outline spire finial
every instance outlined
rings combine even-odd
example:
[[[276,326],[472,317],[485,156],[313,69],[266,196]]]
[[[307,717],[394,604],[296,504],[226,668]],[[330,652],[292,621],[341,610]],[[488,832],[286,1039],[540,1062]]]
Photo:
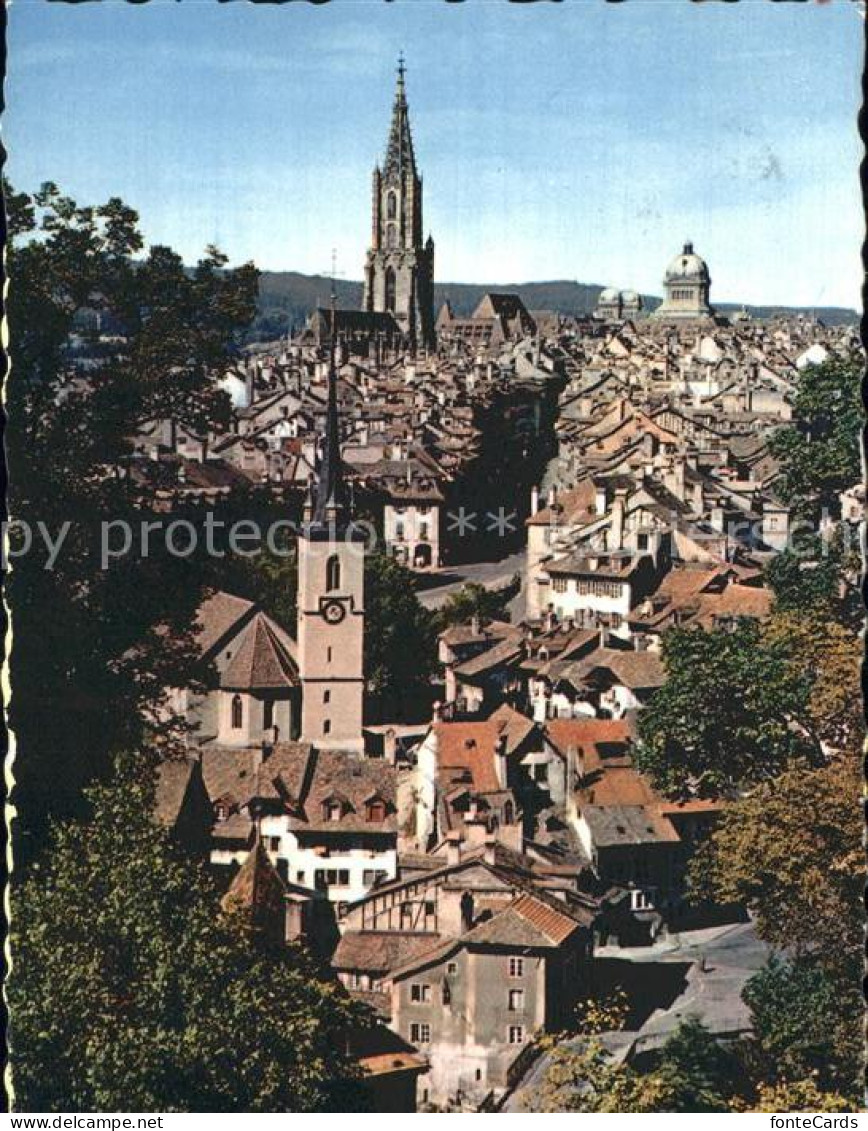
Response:
[[[415,165],[405,87],[405,62],[403,52],[398,56],[397,81],[392,113],[392,119],[383,171],[386,176],[395,172],[402,174],[407,167],[415,173]]]

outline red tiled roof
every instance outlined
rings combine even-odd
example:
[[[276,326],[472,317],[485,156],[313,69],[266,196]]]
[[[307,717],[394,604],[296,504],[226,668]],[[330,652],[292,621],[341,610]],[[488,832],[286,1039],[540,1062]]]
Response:
[[[570,746],[583,749],[587,752],[592,751],[599,744],[616,743],[629,743],[632,738],[632,728],[629,721],[591,718],[582,719],[551,719],[546,724],[546,733],[558,749],[565,754]]]
[[[513,911],[521,916],[545,934],[555,943],[560,943],[576,929],[577,923],[571,916],[560,912],[551,906],[530,894],[524,893],[513,904]]]
[[[441,785],[448,787],[456,778],[455,770],[470,771],[473,789],[480,792],[498,791],[501,787],[495,768],[495,752],[499,731],[496,723],[486,722],[467,722],[439,723],[434,726],[438,741]]]

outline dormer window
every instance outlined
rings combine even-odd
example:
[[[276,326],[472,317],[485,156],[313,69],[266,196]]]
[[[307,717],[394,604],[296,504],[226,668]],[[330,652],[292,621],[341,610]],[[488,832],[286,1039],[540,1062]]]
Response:
[[[215,820],[218,822],[222,822],[226,820],[228,816],[228,805],[224,802],[221,801],[216,803],[214,810]]]
[[[335,798],[328,798],[323,803],[323,821],[336,822],[341,820],[343,813],[343,806],[340,800]]]
[[[380,798],[375,798],[368,801],[366,808],[366,821],[370,823],[376,823],[383,822],[386,818],[386,804],[384,800]]]

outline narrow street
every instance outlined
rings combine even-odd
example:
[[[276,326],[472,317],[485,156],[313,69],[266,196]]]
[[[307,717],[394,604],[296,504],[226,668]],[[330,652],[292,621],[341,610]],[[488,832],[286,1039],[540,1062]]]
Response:
[[[527,552],[523,549],[498,561],[460,564],[431,571],[420,576],[419,600],[424,607],[432,610],[441,607],[452,593],[457,592],[466,582],[477,582],[489,588],[497,588],[508,584],[517,572],[523,577]],[[511,609],[514,621],[522,618],[524,606],[523,594],[519,593],[518,598],[512,602]]]

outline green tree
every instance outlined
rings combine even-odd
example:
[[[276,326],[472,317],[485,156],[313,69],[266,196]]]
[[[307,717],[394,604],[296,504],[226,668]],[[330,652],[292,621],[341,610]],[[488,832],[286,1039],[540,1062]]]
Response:
[[[416,594],[413,573],[386,554],[375,553],[366,558],[365,573],[366,634],[365,639],[365,673],[369,688],[379,698],[384,709],[400,717],[430,696],[430,680],[437,668],[437,640],[432,616],[420,603]]]
[[[769,963],[746,983],[741,997],[751,1010],[752,1034],[750,1043],[759,1078],[774,1085],[793,1080],[812,1079],[823,1089],[858,1097],[863,1045],[860,1034],[863,1006],[857,985],[847,988],[827,969],[809,960],[788,961],[772,958]]]
[[[666,794],[733,795],[742,785],[770,779],[797,756],[820,757],[819,744],[793,722],[805,713],[810,682],[789,664],[786,650],[780,642],[764,642],[760,626],[745,619],[732,631],[673,628],[665,634],[662,654],[668,678],[639,717],[638,764]]]
[[[165,831],[149,818],[153,804],[153,775],[142,771],[142,756],[121,759],[118,780],[89,789],[90,819],[55,825],[50,848],[12,895],[11,939],[13,966],[7,985],[12,1022],[11,1065],[17,1111],[296,1111],[351,1110],[360,1102],[353,1083],[359,1072],[343,1050],[349,1029],[369,1024],[365,1010],[349,1000],[339,984],[322,982],[307,954],[297,946],[273,948],[221,912],[215,887],[204,868],[186,858]]]
[[[111,752],[139,742],[144,711],[160,702],[165,687],[187,683],[195,656],[191,630],[205,580],[200,562],[171,555],[159,537],[151,539],[147,555],[137,551],[143,523],[163,518],[126,472],[135,434],[146,422],[168,418],[197,431],[227,423],[230,402],[216,384],[255,308],[257,273],[251,265],[232,270],[214,248],[190,269],[168,248],[154,246],[144,253],[135,213],[116,197],[101,206],[80,207],[51,183],[32,196],[6,189],[10,212],[10,240],[7,250],[11,372],[7,382],[9,507],[12,518],[30,525],[31,546],[21,525],[9,531],[14,557],[6,585],[16,633],[11,662],[10,722],[17,736],[16,805],[29,837],[18,841],[19,861],[41,840],[46,815],[78,812],[83,784],[109,768]],[[131,552],[104,562],[100,549],[107,522],[116,548],[131,534]],[[55,561],[37,527],[40,522],[53,540],[67,532]]]
[[[763,643],[783,652],[795,680],[804,682],[810,688],[805,705],[798,717],[798,725],[827,751],[856,751],[864,736],[864,716],[860,692],[862,648],[858,635],[850,628],[813,609],[775,613],[763,630]]]
[[[851,753],[815,770],[796,765],[725,808],[718,827],[691,863],[691,883],[696,893],[708,895],[724,903],[742,903],[752,911],[760,936],[774,947],[799,957],[811,956],[822,967],[840,973],[842,984],[857,988],[863,925],[861,899],[864,877],[861,810],[862,779],[860,758]]]
[[[793,402],[793,423],[776,431],[769,440],[769,450],[782,463],[778,488],[785,501],[793,505],[798,512],[818,518],[824,508],[834,515],[838,510],[838,495],[860,479],[860,438],[863,421],[860,388],[865,359],[856,354],[846,358],[833,358],[819,365],[807,367],[796,375]]]
[[[820,1090],[814,1080],[809,1078],[775,1085],[761,1084],[752,1103],[738,1105],[734,1110],[741,1111],[769,1113],[794,1112],[829,1113],[858,1112],[863,1110],[863,1103],[858,1099],[849,1099],[837,1093]]]
[[[832,537],[824,538],[814,534],[800,536],[782,552],[771,559],[765,569],[765,582],[774,594],[776,610],[836,620],[858,631],[864,612],[860,592],[861,559],[858,551],[849,544],[850,528],[841,524]]]
[[[658,1067],[644,1074],[625,1064],[615,1062],[597,1038],[567,1042],[550,1038],[544,1041],[548,1062],[538,1083],[526,1098],[525,1106],[536,1112],[721,1112],[729,1110],[739,1077],[739,1065],[734,1055],[719,1044],[698,1020],[688,1017],[666,1041],[661,1051]]]
[[[465,623],[477,615],[483,622],[492,620],[509,621],[510,615],[507,606],[520,589],[520,579],[517,574],[507,586],[491,589],[477,582],[467,582],[458,590],[450,595],[437,614],[437,623],[438,631],[442,631],[450,626]]]
[[[697,1017],[687,1017],[665,1042],[655,1074],[660,1083],[665,1105],[661,1110],[677,1112],[722,1112],[730,1109],[733,1096],[739,1088],[741,1069],[736,1056],[717,1041],[702,1022]]]
[[[666,1110],[658,1105],[663,1102],[663,1090],[656,1076],[644,1077],[625,1065],[614,1062],[597,1038],[567,1042],[550,1039],[542,1042],[547,1055],[547,1063],[538,1083],[524,1096],[525,1109],[535,1112],[556,1113],[574,1112],[585,1113],[646,1112]]]

